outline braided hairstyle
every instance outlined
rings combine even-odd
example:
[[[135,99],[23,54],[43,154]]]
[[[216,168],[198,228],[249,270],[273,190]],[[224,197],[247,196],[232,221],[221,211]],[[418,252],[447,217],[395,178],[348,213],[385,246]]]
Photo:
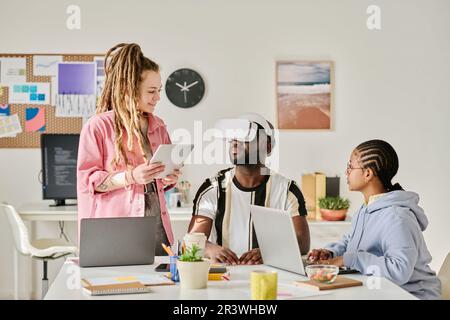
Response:
[[[117,167],[122,160],[125,165],[129,164],[122,141],[124,130],[127,135],[127,150],[134,152],[134,138],[136,138],[140,149],[138,150],[147,161],[143,145],[143,137],[140,128],[138,104],[139,86],[142,80],[142,72],[147,71],[159,72],[159,66],[155,62],[144,56],[139,45],[134,43],[129,44],[121,43],[112,48],[106,53],[105,62],[105,85],[99,100],[96,111],[97,114],[112,110],[114,111],[115,150],[116,154],[111,163],[113,167]]]
[[[397,173],[399,166],[399,162],[397,154],[392,146],[388,143],[382,140],[369,140],[358,145],[355,150],[356,150],[359,156],[361,164],[363,168],[369,168],[373,170],[375,176],[377,176],[380,180],[387,192],[398,190],[404,190],[399,183],[392,184],[391,180]]]

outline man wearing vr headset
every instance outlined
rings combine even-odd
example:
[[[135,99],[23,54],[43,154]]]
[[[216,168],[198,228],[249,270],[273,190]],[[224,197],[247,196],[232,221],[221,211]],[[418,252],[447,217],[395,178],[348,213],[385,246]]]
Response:
[[[230,143],[229,157],[234,166],[221,171],[214,177],[205,181],[198,190],[194,200],[193,216],[190,223],[189,232],[203,232],[208,238],[204,254],[215,262],[234,264],[261,264],[262,260],[250,213],[250,205],[257,205],[289,211],[292,217],[299,246],[302,254],[306,254],[309,250],[310,242],[309,229],[306,217],[307,213],[303,196],[296,182],[286,178],[277,173],[272,171],[265,166],[265,160],[271,153],[275,145],[274,130],[273,125],[261,116],[253,113],[243,115],[235,119],[224,119],[216,123],[216,128]]]

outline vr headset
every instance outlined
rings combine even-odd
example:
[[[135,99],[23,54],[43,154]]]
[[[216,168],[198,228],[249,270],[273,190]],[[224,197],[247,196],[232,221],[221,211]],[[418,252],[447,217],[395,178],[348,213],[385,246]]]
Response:
[[[258,130],[263,130],[267,137],[271,138],[272,150],[275,145],[274,131],[271,127],[268,121],[261,116],[257,114],[253,113],[249,113],[240,116],[236,118],[231,118],[221,119],[217,121],[215,125],[216,133],[216,137],[230,141],[236,140],[242,142],[250,142],[256,139]],[[264,129],[260,129],[258,125],[262,127]]]

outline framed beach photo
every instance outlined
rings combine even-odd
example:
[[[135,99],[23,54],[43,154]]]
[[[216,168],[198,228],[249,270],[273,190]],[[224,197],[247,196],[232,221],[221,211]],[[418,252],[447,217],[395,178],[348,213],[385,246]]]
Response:
[[[332,111],[333,67],[333,61],[280,61],[276,63],[276,88],[278,129],[324,130],[332,130]]]

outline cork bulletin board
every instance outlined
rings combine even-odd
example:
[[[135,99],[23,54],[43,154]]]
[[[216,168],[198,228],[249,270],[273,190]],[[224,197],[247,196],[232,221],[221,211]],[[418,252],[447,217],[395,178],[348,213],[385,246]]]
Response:
[[[0,105],[9,104],[10,115],[17,114],[23,131],[14,137],[0,137],[0,148],[40,148],[40,135],[43,133],[50,133],[69,134],[80,133],[83,122],[83,117],[56,117],[56,107],[50,103],[46,105],[29,103],[23,104],[18,104],[9,102],[11,86],[6,86],[2,85],[0,88]],[[94,59],[104,56],[100,54],[0,54],[0,58],[26,58],[26,82],[35,83],[50,83],[56,79],[49,76],[33,75],[33,62],[35,56],[62,56],[62,62],[94,62]],[[26,108],[39,107],[44,109],[45,115],[45,129],[42,131],[30,132],[26,132],[25,127],[25,118]],[[50,84],[50,90],[53,88]]]

